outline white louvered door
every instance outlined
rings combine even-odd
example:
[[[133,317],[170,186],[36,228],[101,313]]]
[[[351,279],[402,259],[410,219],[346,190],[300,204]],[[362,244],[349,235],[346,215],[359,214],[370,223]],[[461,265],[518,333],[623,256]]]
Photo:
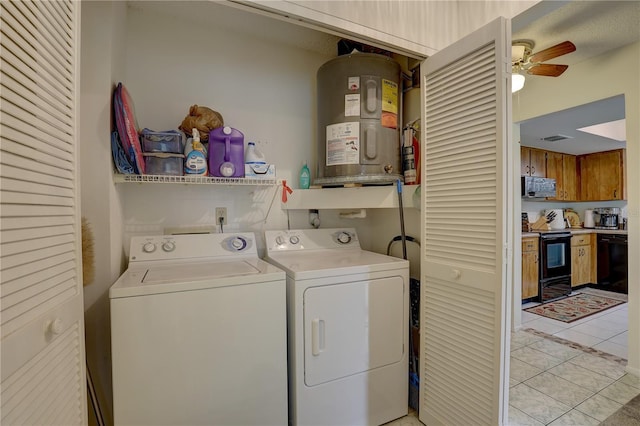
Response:
[[[0,169],[0,230],[1,416],[0,423],[10,425],[70,425],[87,423],[81,259],[77,149],[79,82],[79,34],[80,2],[68,1],[4,1],[0,2],[1,64],[0,120],[1,124]]]
[[[423,104],[423,173],[421,279],[420,418],[426,425],[495,425],[503,422],[508,404],[505,382],[508,378],[508,321],[510,297],[506,274],[511,238],[508,234],[507,154],[510,125],[510,21],[501,18],[427,59],[422,66]]]

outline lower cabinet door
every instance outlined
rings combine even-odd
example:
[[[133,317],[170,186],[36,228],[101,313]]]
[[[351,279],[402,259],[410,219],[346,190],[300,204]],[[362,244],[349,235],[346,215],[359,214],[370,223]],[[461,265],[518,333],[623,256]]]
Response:
[[[573,247],[571,248],[572,266],[572,287],[583,285],[591,282],[591,247],[587,245]]]
[[[526,299],[538,296],[538,280],[539,276],[538,263],[538,251],[531,251],[529,252],[523,252],[522,259],[522,299]]]

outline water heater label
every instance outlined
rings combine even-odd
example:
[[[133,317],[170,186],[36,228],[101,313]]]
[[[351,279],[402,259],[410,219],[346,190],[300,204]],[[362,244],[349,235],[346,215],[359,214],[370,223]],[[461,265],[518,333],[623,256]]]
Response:
[[[354,91],[359,90],[360,86],[360,77],[358,76],[350,76],[352,77],[348,77],[348,89],[352,91]]]
[[[360,136],[360,122],[349,122],[347,123],[339,123],[326,126],[326,165],[331,166],[340,165],[359,164]]]
[[[381,125],[384,127],[393,128],[397,128],[398,102],[398,84],[390,80],[382,79],[382,106]]]
[[[360,117],[360,94],[345,94],[345,107],[344,116],[346,117],[351,116]]]

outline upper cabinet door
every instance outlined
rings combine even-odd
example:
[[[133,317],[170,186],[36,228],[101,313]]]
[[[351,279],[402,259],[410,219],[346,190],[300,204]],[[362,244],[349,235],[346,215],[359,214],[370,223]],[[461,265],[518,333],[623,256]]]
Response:
[[[546,160],[545,151],[539,149],[527,147],[521,147],[521,175],[525,176],[546,177]]]
[[[564,200],[569,201],[578,201],[577,186],[577,161],[576,156],[568,154],[562,154],[562,179],[564,191]]]
[[[530,0],[511,1],[499,0],[488,2],[433,1],[361,0],[334,0],[330,1],[304,0],[237,0],[229,3],[244,5],[269,11],[305,24],[324,29],[381,47],[413,57],[428,57],[489,22],[497,16],[513,17],[540,1]]]
[[[556,197],[547,197],[547,200],[565,200],[564,195],[565,191],[563,179],[563,154],[550,151],[546,153],[546,177],[556,179]]]
[[[600,178],[599,198],[603,200],[621,200],[626,199],[624,191],[624,174],[623,170],[624,150],[601,152],[599,156]]]
[[[510,20],[500,18],[426,60],[421,67],[422,106],[424,159],[422,172],[423,180],[421,250],[421,321],[423,325],[420,352],[420,420],[428,425],[449,424],[501,424],[505,421],[508,403],[508,323],[511,291],[507,283],[507,272],[512,244],[508,225],[514,218],[507,213],[513,202],[513,182],[509,179],[513,146],[510,142],[511,117],[510,64]]]
[[[241,0],[226,3],[232,6],[240,5],[274,13],[298,23],[383,48],[412,57],[422,59],[435,53],[440,48],[456,40],[458,35],[455,18],[456,2],[414,2],[392,1],[343,0],[327,1]],[[450,17],[445,27],[442,23],[442,16]]]
[[[582,155],[578,157],[580,176],[580,193],[582,201],[598,201],[621,200],[626,199],[626,192],[624,165],[626,150],[622,149]]]

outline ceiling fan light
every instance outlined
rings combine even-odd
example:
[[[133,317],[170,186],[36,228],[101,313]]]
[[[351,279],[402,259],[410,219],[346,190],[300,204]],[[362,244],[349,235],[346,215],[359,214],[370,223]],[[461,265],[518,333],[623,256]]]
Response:
[[[521,74],[517,73],[513,73],[515,74],[512,74],[512,93],[514,93],[520,90],[524,87],[525,81],[525,76]]]

